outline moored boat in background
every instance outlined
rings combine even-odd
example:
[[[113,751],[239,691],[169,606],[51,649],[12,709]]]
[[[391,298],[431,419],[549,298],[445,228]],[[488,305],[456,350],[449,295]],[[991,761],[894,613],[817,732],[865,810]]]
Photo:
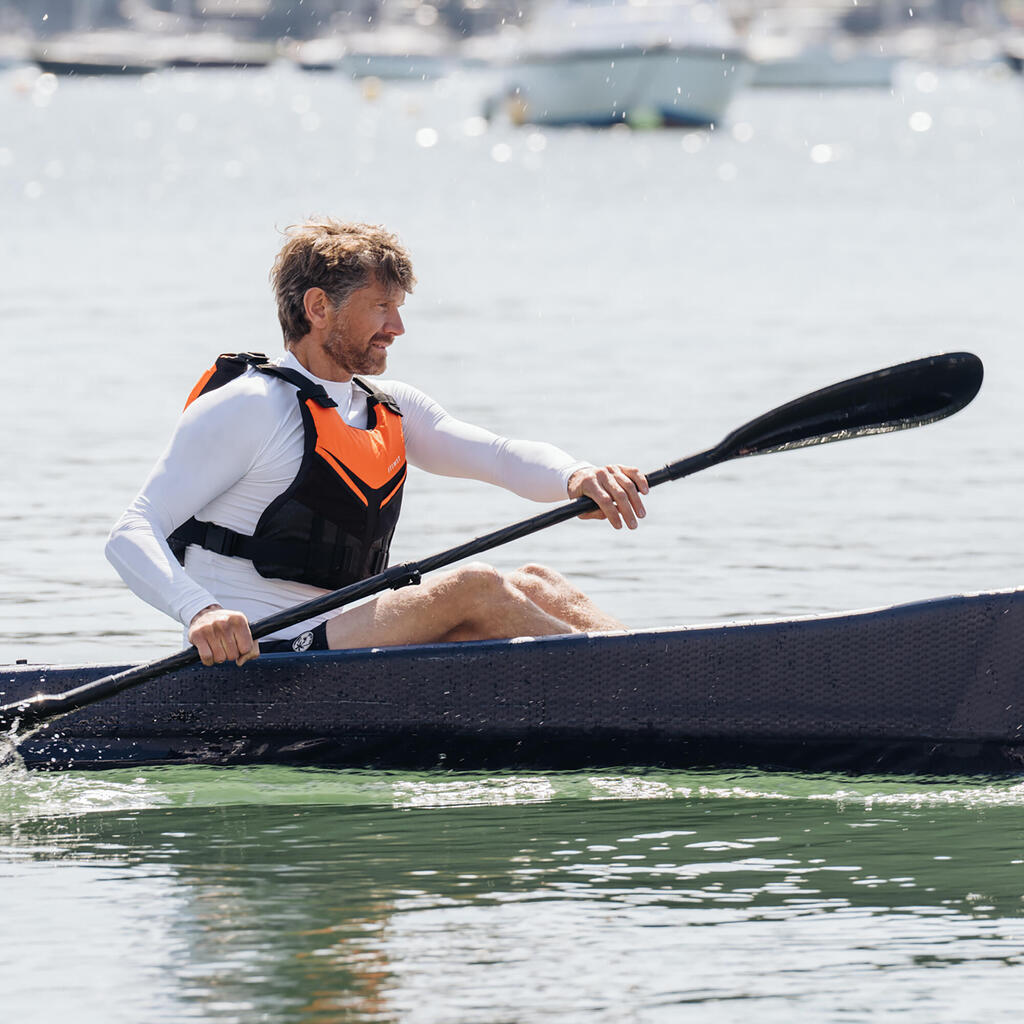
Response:
[[[514,121],[548,125],[610,125],[623,122],[702,126],[720,121],[734,95],[747,81],[751,66],[728,19],[718,6],[686,0],[610,0],[594,3],[561,0],[539,7],[501,70],[500,83],[485,103],[489,115],[504,107]]]
[[[744,40],[754,64],[751,86],[830,89],[835,88],[890,88],[897,68],[906,55],[904,33],[895,31],[865,35],[845,31],[837,11],[817,6],[777,8],[764,7],[747,27]]]
[[[29,58],[44,72],[60,75],[92,76],[101,75],[140,75],[159,70],[166,62],[155,51],[150,37],[130,30],[101,30],[101,31],[68,33],[39,41],[29,48]]]
[[[384,80],[428,81],[442,77],[450,72],[456,65],[455,44],[442,30],[422,25],[385,24],[370,31],[345,33],[342,37],[345,51],[338,58],[336,66],[343,74],[355,79],[372,77]]]
[[[679,767],[737,765],[843,771],[1020,771],[1024,763],[1024,589],[1012,589],[833,615],[601,634],[262,657],[246,666],[182,670],[77,711],[22,741],[19,749],[29,767],[60,769],[152,764],[292,763],[331,766],[572,769],[626,764]],[[73,688],[115,670],[115,666],[18,666],[0,668],[0,700],[9,702]]]
[[[183,34],[165,34],[155,39],[153,44],[157,54],[167,67],[185,69],[229,69],[264,68],[280,57],[276,43],[270,41],[233,37],[224,32],[207,31]]]
[[[845,39],[808,42],[792,38],[764,38],[751,42],[750,53],[755,62],[751,83],[755,87],[800,88],[891,88],[897,68],[903,58],[879,46],[869,49]]]

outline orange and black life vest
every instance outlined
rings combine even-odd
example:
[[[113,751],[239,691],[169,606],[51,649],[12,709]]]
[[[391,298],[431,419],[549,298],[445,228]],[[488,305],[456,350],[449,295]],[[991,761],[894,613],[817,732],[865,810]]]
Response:
[[[295,481],[263,511],[252,537],[193,517],[172,532],[167,542],[182,563],[187,545],[194,544],[220,554],[250,559],[261,576],[296,581],[334,590],[378,573],[387,567],[389,546],[398,519],[407,469],[400,410],[394,400],[362,379],[352,378],[369,396],[367,429],[352,428],[335,410],[336,404],[323,387],[293,369],[270,364],[262,353],[222,354],[196,385],[186,403],[239,377],[249,367],[295,387],[304,427],[304,453]]]

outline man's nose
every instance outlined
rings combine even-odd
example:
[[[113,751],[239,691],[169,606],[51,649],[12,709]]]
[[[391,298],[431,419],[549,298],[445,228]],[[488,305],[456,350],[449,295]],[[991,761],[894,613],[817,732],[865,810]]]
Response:
[[[399,336],[405,333],[404,325],[400,313],[396,310],[389,316],[384,329],[390,334],[394,336]]]

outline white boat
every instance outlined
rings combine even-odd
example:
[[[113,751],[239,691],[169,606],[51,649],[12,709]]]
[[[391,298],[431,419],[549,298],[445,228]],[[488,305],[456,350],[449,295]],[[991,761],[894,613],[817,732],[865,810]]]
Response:
[[[238,38],[223,32],[206,30],[183,34],[167,34],[158,38],[154,45],[166,65],[173,68],[262,68],[274,62],[279,56],[276,43],[264,40]]]
[[[854,47],[841,40],[833,42],[803,43],[796,40],[784,40],[775,45],[753,47],[751,53],[756,62],[751,84],[756,87],[826,88],[891,88],[895,70],[901,59],[898,55],[890,54],[881,49],[871,51]]]
[[[895,69],[905,55],[905,40],[902,33],[893,29],[870,34],[855,35],[845,30],[836,11],[812,5],[788,5],[780,8],[766,7],[749,26],[745,39],[748,52],[754,62],[751,84],[756,87],[828,88],[888,88],[892,85]]]
[[[283,53],[304,71],[334,71],[339,69],[342,58],[348,53],[341,35],[332,34],[301,41],[292,41],[283,47]]]
[[[513,120],[548,125],[608,125],[620,122],[651,124],[706,125],[720,121],[735,93],[747,82],[751,65],[728,18],[717,5],[696,0],[558,0],[540,8],[523,32],[514,55],[503,67],[498,90],[488,100],[487,111],[490,115],[502,106]]]
[[[448,74],[454,66],[454,45],[444,33],[424,25],[385,24],[371,30],[345,33],[343,37],[344,52],[339,56],[336,65],[342,73],[354,78],[372,77],[391,80],[433,80]]]
[[[65,33],[39,40],[30,48],[29,57],[43,72],[61,75],[78,76],[113,75],[139,75],[159,70],[165,64],[159,55],[155,54],[149,36],[129,30],[97,30]]]

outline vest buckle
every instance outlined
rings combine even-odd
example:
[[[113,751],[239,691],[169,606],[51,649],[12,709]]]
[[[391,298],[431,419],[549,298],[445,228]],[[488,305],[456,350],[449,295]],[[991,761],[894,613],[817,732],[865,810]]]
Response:
[[[235,543],[236,537],[235,532],[219,525],[211,523],[207,525],[204,541],[201,546],[211,552],[230,557],[235,554]]]

